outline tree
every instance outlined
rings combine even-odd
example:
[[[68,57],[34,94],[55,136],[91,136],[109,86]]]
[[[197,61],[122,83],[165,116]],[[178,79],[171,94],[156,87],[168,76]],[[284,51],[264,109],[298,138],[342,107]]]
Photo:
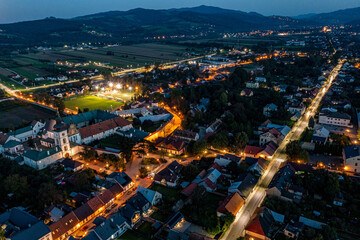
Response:
[[[0,228],[0,240],[6,240],[5,235],[5,230],[2,228]]]
[[[96,159],[97,155],[98,157],[96,150],[94,148],[87,146],[84,149],[84,151],[80,153],[80,156],[82,156],[84,160],[90,161]]]
[[[190,165],[183,166],[182,171],[181,169],[181,174],[183,177],[185,181],[191,181],[199,174],[199,170],[198,167],[192,164],[188,164]]]
[[[29,187],[26,176],[20,176],[19,174],[15,174],[7,177],[4,181],[5,189],[8,193],[12,193],[15,194],[16,197],[19,198],[25,197],[26,193],[29,188]]]
[[[62,193],[54,184],[50,183],[44,183],[40,185],[40,186],[38,194],[39,198],[43,200],[41,202],[46,205],[50,205],[51,203],[55,203],[59,202],[62,198]],[[44,207],[43,205],[42,207]]]
[[[220,133],[216,135],[212,142],[212,146],[215,148],[219,149],[223,149],[228,147],[229,143],[228,139],[226,135],[222,133]]]
[[[308,125],[310,129],[313,129],[314,127],[315,122],[313,117],[310,117]]]
[[[288,157],[288,159],[293,161],[302,160],[305,162],[308,162],[309,160],[309,155],[307,151],[301,148],[299,141],[291,141],[291,142],[287,144],[286,149],[285,151]]]
[[[54,104],[54,105],[57,109],[59,113],[59,114],[63,114],[63,113],[65,109],[65,105],[64,100],[60,98],[56,98]]]
[[[147,177],[149,172],[147,168],[145,167],[141,167],[139,170],[140,175],[139,173],[140,178],[144,178]]]
[[[240,132],[235,135],[235,143],[236,147],[242,150],[243,149],[244,149],[249,140],[248,135],[244,132]]]
[[[235,217],[232,213],[228,212],[225,214],[226,215],[221,217],[221,221],[223,222],[222,229],[224,231],[226,231],[231,224],[232,224],[235,219]]]

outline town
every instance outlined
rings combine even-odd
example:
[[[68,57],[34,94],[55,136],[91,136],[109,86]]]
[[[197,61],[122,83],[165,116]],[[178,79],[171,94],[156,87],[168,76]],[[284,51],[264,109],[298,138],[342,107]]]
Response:
[[[214,26],[199,27],[200,35],[144,36],[141,43],[120,44],[114,43],[74,43],[34,46],[14,51],[7,57],[0,57],[0,183],[0,240],[57,240],[72,239],[95,240],[157,239],[161,240],[260,239],[360,239],[359,219],[360,187],[360,51],[359,28],[336,24],[282,29],[272,29],[235,32],[222,32],[213,37]],[[93,30],[87,34],[103,38],[110,34]]]

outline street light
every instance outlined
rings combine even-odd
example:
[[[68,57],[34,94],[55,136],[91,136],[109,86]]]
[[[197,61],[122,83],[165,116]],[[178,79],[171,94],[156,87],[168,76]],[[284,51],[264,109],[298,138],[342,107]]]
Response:
[[[129,88],[130,92],[132,89],[131,85]]]
[[[109,84],[110,87],[113,87],[113,83],[111,81]]]
[[[118,85],[117,83],[116,88],[121,89],[121,85],[119,83]]]

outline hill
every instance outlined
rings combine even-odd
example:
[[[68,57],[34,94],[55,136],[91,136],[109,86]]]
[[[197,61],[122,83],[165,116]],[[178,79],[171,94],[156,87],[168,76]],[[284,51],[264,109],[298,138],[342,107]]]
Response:
[[[306,19],[315,23],[325,25],[332,25],[347,24],[354,21],[359,20],[360,20],[360,7],[358,8],[353,8],[340,10],[328,13],[324,13],[313,15],[308,16]]]
[[[198,34],[201,32],[205,34],[210,34],[228,31],[244,31],[283,28],[292,28],[301,25],[301,21],[289,18],[267,17],[257,13],[250,13],[234,10],[230,10],[213,7],[203,6],[198,6],[200,7],[162,10],[152,10],[139,8],[127,11],[112,11],[78,17],[70,19],[64,19],[48,18],[39,20],[0,25],[0,43],[32,44],[59,44],[86,41],[121,41],[126,38],[128,40],[144,39],[144,37],[150,37],[166,35],[191,34]]]

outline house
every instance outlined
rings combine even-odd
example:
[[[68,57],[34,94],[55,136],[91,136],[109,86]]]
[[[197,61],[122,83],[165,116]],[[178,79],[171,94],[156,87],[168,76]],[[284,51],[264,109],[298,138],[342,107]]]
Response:
[[[314,143],[322,144],[326,144],[330,135],[330,131],[325,128],[326,127],[322,127],[315,130],[312,136],[311,142]]]
[[[279,225],[284,222],[284,216],[280,214],[274,212],[267,208],[262,207],[262,208],[257,209],[257,210],[251,218],[250,223],[246,226],[245,231],[245,239],[249,240],[254,239],[256,239],[271,240],[279,229]]]
[[[185,151],[185,143],[182,139],[170,136],[165,138],[161,137],[157,138],[155,144],[156,148],[160,151],[164,151],[168,153],[176,155],[180,155],[184,153]]]
[[[134,186],[134,183],[130,177],[124,172],[114,172],[112,173],[106,177],[106,181],[107,180],[114,183],[119,184],[122,188],[124,192],[128,191],[130,189]]]
[[[225,201],[220,202],[219,206],[217,209],[217,214],[219,217],[223,216],[228,212],[235,216],[236,216],[240,209],[243,205],[245,201],[240,195],[240,194],[236,192],[227,196],[224,200]]]
[[[49,227],[51,231],[53,239],[55,240],[59,239],[60,240],[66,239],[69,235],[75,231],[80,228],[79,220],[73,211],[66,215],[56,222],[50,225]]]
[[[29,140],[30,139],[35,138],[36,136],[39,132],[44,126],[45,124],[39,121],[33,121],[29,126],[12,131],[8,133],[5,135],[12,136],[22,142],[25,142]]]
[[[288,126],[284,125],[279,125],[270,123],[265,126],[260,126],[259,129],[261,132],[259,142],[260,146],[262,146],[270,142],[272,142],[278,145],[279,145],[286,136],[291,130]]]
[[[130,227],[125,218],[118,212],[114,214],[108,219],[95,228],[91,233],[92,234],[88,237],[82,238],[84,240],[110,240],[119,238],[119,237],[127,231]]]
[[[294,168],[289,164],[287,164],[281,168],[280,169],[275,175],[271,181],[266,191],[266,194],[270,196],[274,196],[280,198],[284,200],[292,200],[292,198],[288,196],[290,194],[286,194],[290,185],[291,185],[291,180],[292,176],[294,176],[296,172]]]
[[[258,158],[260,154],[264,149],[265,148],[255,146],[247,145],[246,144],[244,151],[245,156],[249,157]]]
[[[219,129],[222,124],[222,121],[219,119],[217,119],[207,127],[205,131],[207,132],[205,133],[216,133]]]
[[[360,145],[352,145],[348,146],[345,146],[343,150],[344,169],[347,171],[352,172],[360,172]]]
[[[138,187],[136,192],[142,194],[150,203],[153,206],[157,205],[161,200],[162,198],[162,194],[158,193],[160,192],[155,191],[139,186]]]
[[[299,222],[294,222],[296,223],[288,223],[285,227],[283,231],[285,236],[288,236],[286,237],[297,239],[301,231],[303,230],[304,224]]]
[[[5,152],[3,151],[5,151],[3,146],[9,141],[12,140],[18,140],[15,137],[9,136],[5,134],[1,133],[0,134],[0,154],[3,153]]]
[[[165,226],[169,228],[169,229],[173,229],[179,226],[180,224],[181,226],[181,223],[185,221],[183,214],[181,212],[177,212],[173,214],[165,224]]]
[[[305,104],[303,102],[297,101],[291,101],[291,102],[287,104],[287,111],[290,112],[291,115],[294,115],[296,113],[300,113],[301,116],[304,112],[305,112],[306,108]]]
[[[255,81],[257,82],[266,83],[267,81],[268,80],[264,77],[255,77]]]
[[[38,170],[41,170],[52,164],[57,162],[59,159],[63,158],[63,152],[62,152],[60,147],[57,146],[55,147],[44,150],[34,150],[32,149],[27,151],[22,155],[24,159],[24,163],[29,166]]]
[[[24,151],[24,148],[22,143],[18,140],[9,140],[11,141],[7,141],[3,146],[4,152],[6,152],[8,154],[15,155],[19,153]]]
[[[245,199],[248,197],[253,190],[253,189],[256,185],[258,181],[258,179],[251,173],[243,173],[245,174],[240,174],[238,178],[234,181],[228,189],[228,193],[237,193],[242,197]]]
[[[194,141],[198,141],[199,139],[199,135],[198,133],[187,130],[183,130],[177,129],[173,132],[172,136],[183,140],[187,142]]]
[[[251,171],[256,173],[260,175],[266,170],[270,162],[262,158],[258,158],[257,162],[256,162],[248,168],[248,171]]]
[[[278,106],[272,103],[271,104],[267,104],[263,109],[263,115],[267,117],[271,117],[273,112],[279,111],[278,110]]]
[[[344,127],[352,128],[353,127],[351,124],[351,116],[345,113],[335,112],[320,112],[319,117],[319,123],[321,124],[337,126]]]
[[[221,173],[218,169],[214,168],[210,168],[207,172],[206,176],[198,183],[199,186],[203,186],[206,190],[206,191],[211,192],[215,191],[217,188],[217,183],[220,178],[222,174]]]
[[[63,166],[65,170],[67,170],[75,172],[80,170],[83,169],[84,165],[84,164],[78,161],[73,160],[69,158],[65,158],[61,163]]]
[[[155,182],[159,184],[166,185],[172,187],[176,187],[178,183],[178,181],[180,177],[180,172],[182,168],[182,165],[180,164],[175,160],[173,162],[169,164],[166,168],[155,174],[154,179]]]
[[[52,240],[53,238],[49,228],[43,221],[41,221],[34,216],[25,211],[24,211],[19,208],[12,208],[8,210],[0,215],[0,225],[3,231],[4,235],[4,239],[9,240]]]
[[[324,223],[313,220],[302,216],[300,216],[298,222],[302,223],[306,226],[311,228],[319,230],[322,229],[322,226],[325,225]]]
[[[234,162],[238,165],[241,163],[241,157],[239,157],[233,154],[228,154],[228,153],[224,155],[217,155],[214,161],[216,163],[220,166],[222,167],[226,167],[229,163]]]
[[[112,119],[107,120],[87,126],[79,129],[79,133],[81,137],[81,141],[80,143],[84,144],[88,144],[94,141],[95,140],[99,140],[107,137],[112,135],[119,129],[123,131],[129,130],[132,126],[131,122],[121,117],[117,117]]]
[[[251,81],[246,83],[246,88],[259,88],[259,82],[255,81]]]
[[[197,182],[193,182],[191,183],[182,190],[181,193],[182,194],[188,197],[191,196],[194,191],[194,190],[198,188],[198,184]]]
[[[242,96],[249,97],[253,96],[253,91],[247,88],[246,88],[242,90],[240,94]]]

